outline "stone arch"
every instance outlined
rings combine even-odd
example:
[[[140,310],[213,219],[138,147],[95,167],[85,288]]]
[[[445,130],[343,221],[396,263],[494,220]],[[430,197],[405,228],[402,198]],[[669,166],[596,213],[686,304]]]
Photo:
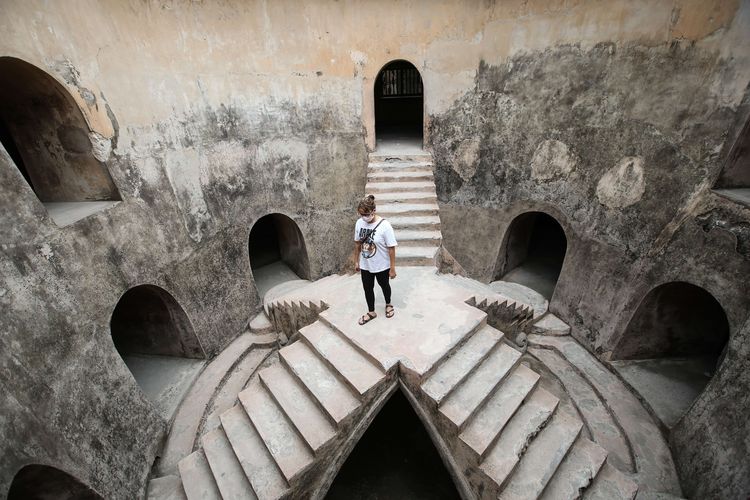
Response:
[[[57,468],[39,464],[31,464],[23,467],[16,473],[9,488],[7,500],[42,500],[46,499],[65,500],[102,500],[101,496],[75,477]]]
[[[651,289],[639,303],[612,353],[612,365],[643,399],[647,402],[664,425],[669,428],[673,427],[690,407],[716,373],[726,351],[729,339],[730,329],[728,318],[722,306],[713,295],[702,287],[684,281],[674,281],[661,284]]]
[[[110,325],[113,342],[120,355],[141,354],[193,358],[206,358],[203,350],[186,313],[172,295],[162,288],[147,283],[130,288],[119,300],[112,314]]]
[[[711,356],[717,361],[729,338],[729,324],[725,311],[716,298],[702,287],[687,282],[675,281],[656,286],[645,295],[633,314],[623,334],[613,352],[613,359],[645,359],[684,356]]]
[[[248,251],[252,273],[261,298],[274,284],[293,279],[310,279],[310,265],[304,237],[295,221],[286,215],[279,213],[272,213],[259,218],[252,226],[248,239]]]
[[[119,201],[121,197],[105,164],[96,158],[90,136],[90,129],[80,108],[64,86],[46,72],[20,59],[9,57],[0,57],[0,95],[4,96],[0,101],[0,141],[39,200],[44,203],[107,201]]]
[[[413,63],[403,59],[398,59],[389,62],[380,69],[373,83],[374,115],[376,141],[381,142],[385,140],[401,140],[418,141],[421,147],[424,136],[424,92],[422,75]]]
[[[556,218],[542,211],[529,211],[517,215],[508,226],[499,251],[494,278],[519,283],[535,290],[543,295],[549,300],[552,296],[563,265],[568,246],[568,241],[565,231]]]

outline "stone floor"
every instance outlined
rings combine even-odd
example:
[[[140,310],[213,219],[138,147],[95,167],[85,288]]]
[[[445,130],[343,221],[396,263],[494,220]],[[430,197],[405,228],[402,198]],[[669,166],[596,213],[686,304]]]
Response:
[[[85,202],[49,202],[43,203],[53,221],[59,226],[63,227],[103,210],[113,207],[119,203],[119,201],[89,201]]]
[[[617,360],[610,363],[628,384],[646,401],[663,424],[668,428],[672,428],[686,412],[710,380],[714,368],[708,360],[701,358],[678,359]]]
[[[141,389],[149,400],[153,403],[157,410],[165,420],[171,421],[173,416],[183,397],[205,365],[206,360],[164,356],[138,355],[124,355],[123,359]]]
[[[253,269],[253,276],[260,298],[264,297],[267,292],[272,288],[281,283],[294,280],[299,280],[300,278],[287,264],[282,261],[275,261],[277,262]]]

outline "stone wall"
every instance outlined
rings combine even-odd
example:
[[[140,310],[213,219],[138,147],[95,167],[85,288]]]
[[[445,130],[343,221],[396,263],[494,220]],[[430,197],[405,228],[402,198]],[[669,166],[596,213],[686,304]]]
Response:
[[[212,357],[237,335],[259,305],[248,258],[247,242],[252,223],[270,212],[292,217],[304,235],[313,279],[337,270],[348,258],[354,203],[364,188],[367,149],[375,145],[373,82],[382,65],[397,58],[413,62],[423,76],[426,143],[434,152],[446,247],[473,276],[488,281],[492,276],[504,230],[515,216],[529,210],[545,210],[560,222],[568,236],[568,255],[550,307],[573,325],[579,339],[604,358],[616,343],[640,299],[655,285],[678,278],[705,287],[728,313],[733,343],[748,314],[748,209],[711,193],[728,137],[748,116],[741,103],[750,77],[749,2],[726,2],[609,0],[400,2],[258,1],[195,2],[184,0],[46,2],[11,0],[0,6],[0,56],[17,57],[49,73],[66,88],[85,116],[94,155],[106,165],[123,201],[117,205],[64,228],[56,227],[4,150],[0,152],[0,207],[6,216],[0,226],[0,302],[3,308],[0,381],[5,397],[0,405],[0,493],[25,463],[44,463],[66,470],[110,499],[140,496],[166,426],[143,396],[111,343],[108,321],[119,298],[133,285],[154,284],[169,292],[185,311],[206,353]],[[713,470],[694,460],[676,438],[678,463],[691,493],[722,490],[717,478],[739,477],[735,466],[712,460]],[[685,435],[711,423],[724,378],[717,377],[681,425]],[[747,357],[727,358],[726,367],[741,371]],[[703,434],[708,448],[722,442]]]

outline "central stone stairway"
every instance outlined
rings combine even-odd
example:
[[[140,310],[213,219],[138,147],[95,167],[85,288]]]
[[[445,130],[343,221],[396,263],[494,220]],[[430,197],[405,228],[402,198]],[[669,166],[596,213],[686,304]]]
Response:
[[[389,221],[393,227],[398,239],[397,266],[434,266],[435,258],[442,241],[438,206],[433,176],[432,154],[425,152],[414,154],[392,154],[375,152],[370,153],[367,176],[366,193],[375,195],[378,214]]]

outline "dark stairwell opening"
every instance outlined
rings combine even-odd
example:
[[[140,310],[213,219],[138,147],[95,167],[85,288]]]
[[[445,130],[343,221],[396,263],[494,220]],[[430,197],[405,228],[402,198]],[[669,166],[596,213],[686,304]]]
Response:
[[[36,464],[31,464],[20,469],[14,477],[9,490],[7,500],[103,500],[101,496],[74,477],[54,467]]]
[[[169,421],[180,401],[205,363],[205,355],[186,313],[175,299],[165,289],[152,285],[142,285],[129,289],[119,300],[112,314],[110,325],[113,344],[148,400],[152,401],[158,412]]]
[[[58,225],[64,226],[115,204],[121,197],[105,163],[96,158],[90,136],[91,131],[81,109],[65,87],[48,73],[22,60],[11,57],[0,57],[0,128],[0,145],[5,149],[32,190]]]
[[[561,271],[567,250],[567,240],[564,230],[554,218],[542,212],[529,212],[520,215],[513,220],[508,229],[500,251],[494,279],[517,283],[537,291],[547,299],[551,299]]]
[[[398,60],[390,63],[383,67],[376,78],[374,91],[375,107],[375,127],[377,143],[377,149],[398,152],[410,152],[414,150],[421,150],[423,138],[423,86],[421,76],[416,67],[407,61]]]
[[[293,280],[310,279],[309,262],[306,247],[303,236],[296,223],[288,217],[282,214],[269,214],[259,219],[252,227],[249,238],[249,258],[254,280],[260,297],[264,297],[267,291],[281,283]]]
[[[451,478],[421,421],[402,392],[397,390],[377,415],[341,468],[325,497],[329,500],[346,500],[357,499],[380,500],[406,499],[415,500],[424,499],[436,500],[460,498]]]
[[[645,296],[636,310],[612,355],[614,367],[649,404],[665,426],[669,428],[673,427],[705,387],[721,363],[729,337],[729,324],[723,308],[711,294],[701,287],[685,282],[670,282],[656,287]]]

